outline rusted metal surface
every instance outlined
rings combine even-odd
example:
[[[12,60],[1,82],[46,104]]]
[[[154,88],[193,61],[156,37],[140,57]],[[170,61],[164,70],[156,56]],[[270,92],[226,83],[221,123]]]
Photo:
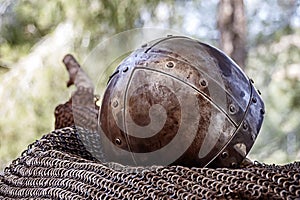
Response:
[[[186,166],[236,167],[244,159],[251,148],[259,132],[263,118],[264,104],[250,80],[233,61],[216,48],[189,38],[177,36],[164,37],[142,47],[134,52],[121,63],[111,77],[103,98],[100,115],[100,123],[104,149],[110,160],[129,165],[151,165],[156,164],[161,165],[178,164]]]

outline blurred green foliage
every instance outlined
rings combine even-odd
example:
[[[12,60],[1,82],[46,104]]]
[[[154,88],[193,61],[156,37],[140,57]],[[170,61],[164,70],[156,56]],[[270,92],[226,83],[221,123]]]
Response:
[[[192,1],[126,0],[54,0],[50,1],[28,0],[21,1],[11,0],[0,1],[0,106],[0,170],[25,149],[27,145],[53,129],[54,119],[53,111],[56,105],[67,101],[73,89],[67,90],[66,83],[68,76],[61,61],[65,54],[72,52],[81,64],[91,51],[101,41],[117,33],[135,28],[146,27],[155,27],[170,28],[210,43],[216,45],[219,37],[216,25],[216,11],[217,1],[204,1],[196,0]],[[263,128],[249,157],[260,161],[280,163],[289,162],[300,158],[300,125],[299,121],[300,97],[300,9],[294,0],[284,1],[250,1],[245,1],[248,19],[248,43],[249,55],[246,69],[246,73],[255,80],[257,88],[259,88],[265,101],[267,112]]]
[[[296,29],[294,33],[283,35],[279,39],[267,44],[259,45],[250,52],[248,63],[248,74],[254,77],[259,87],[263,94],[262,95],[265,102],[267,113],[265,119],[263,128],[252,152],[253,153],[252,157],[259,160],[263,160],[270,163],[275,162],[283,163],[295,160],[300,158],[300,144],[299,140],[300,136],[300,122],[299,124],[300,109],[299,105],[300,99],[300,64],[300,32]]]

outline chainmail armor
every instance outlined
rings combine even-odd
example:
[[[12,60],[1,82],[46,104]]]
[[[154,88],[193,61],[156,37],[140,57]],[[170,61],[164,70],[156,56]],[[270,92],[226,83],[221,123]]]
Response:
[[[149,199],[296,199],[300,197],[300,162],[283,165],[265,165],[257,162],[237,169],[220,168],[216,169],[204,168],[190,168],[179,166],[171,166],[133,167],[125,166],[115,163],[100,163],[84,147],[79,135],[88,130],[73,126],[53,131],[34,143],[6,168],[4,172],[0,177],[0,199],[20,199],[24,198],[45,199]]]

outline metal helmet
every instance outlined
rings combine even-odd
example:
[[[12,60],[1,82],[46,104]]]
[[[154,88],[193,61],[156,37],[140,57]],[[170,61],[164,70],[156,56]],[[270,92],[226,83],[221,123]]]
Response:
[[[246,156],[256,139],[262,124],[264,112],[264,105],[252,82],[231,59],[218,49],[190,38],[179,36],[169,36],[151,42],[142,46],[126,58],[117,68],[110,78],[105,92],[100,110],[99,124],[104,150],[108,160],[128,165],[177,165],[203,167],[237,167]]]

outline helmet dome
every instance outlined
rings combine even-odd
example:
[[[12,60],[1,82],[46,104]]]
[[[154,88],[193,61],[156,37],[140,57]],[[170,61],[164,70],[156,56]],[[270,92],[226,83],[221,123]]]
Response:
[[[215,167],[235,167],[244,159],[250,150],[258,134],[262,124],[264,112],[264,104],[252,82],[232,60],[219,50],[211,46],[190,38],[181,36],[169,36],[148,43],[135,51],[122,61],[110,78],[104,94],[100,111],[99,123],[101,130],[104,150],[108,160],[128,165],[168,165],[173,164],[202,167],[208,166]]]

